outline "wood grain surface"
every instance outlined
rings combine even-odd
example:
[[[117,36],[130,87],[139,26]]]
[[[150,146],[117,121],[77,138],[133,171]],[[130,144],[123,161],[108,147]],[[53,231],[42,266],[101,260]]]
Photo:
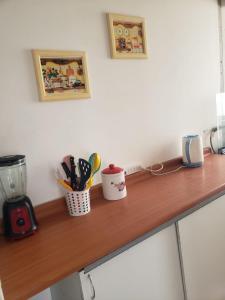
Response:
[[[0,240],[0,274],[5,300],[25,300],[35,294],[55,283],[64,277],[83,268],[89,264],[119,248],[131,241],[159,226],[190,208],[225,189],[225,156],[219,155],[209,155],[205,160],[204,167],[192,169],[184,168],[175,173],[164,176],[153,176],[145,171],[129,177],[127,184],[128,196],[121,201],[107,201],[103,199],[99,185],[92,191],[91,212],[83,217],[69,217],[64,200],[60,199],[41,205],[35,209],[40,226],[38,232],[32,236],[19,241],[9,242],[1,235]],[[181,160],[176,160],[166,166],[171,170],[175,164],[179,164]]]

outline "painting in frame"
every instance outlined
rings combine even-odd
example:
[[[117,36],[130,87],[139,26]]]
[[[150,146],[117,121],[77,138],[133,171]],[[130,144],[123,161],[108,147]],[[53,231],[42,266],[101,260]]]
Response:
[[[51,101],[60,100],[77,99],[90,98],[90,93],[87,66],[86,56],[85,52],[77,51],[68,51],[46,50],[32,50],[39,92],[41,101]]]
[[[141,17],[130,16],[117,14],[108,13],[107,16],[108,20],[108,24],[110,36],[111,50],[111,54],[112,58],[148,58],[147,49],[146,30],[145,19]]]

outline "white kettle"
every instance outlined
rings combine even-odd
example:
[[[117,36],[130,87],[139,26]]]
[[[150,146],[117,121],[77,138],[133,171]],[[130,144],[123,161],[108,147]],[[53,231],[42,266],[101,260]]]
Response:
[[[200,135],[187,135],[182,138],[182,143],[183,161],[183,165],[190,168],[199,167],[203,165],[204,159],[203,150],[202,139]]]

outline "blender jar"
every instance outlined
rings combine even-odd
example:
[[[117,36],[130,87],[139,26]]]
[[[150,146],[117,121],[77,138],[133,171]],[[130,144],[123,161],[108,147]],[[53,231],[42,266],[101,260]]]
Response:
[[[11,156],[6,156],[0,157],[0,200],[7,201],[13,200],[14,202],[16,197],[22,196],[26,194],[26,171],[25,156],[23,155],[13,155]]]

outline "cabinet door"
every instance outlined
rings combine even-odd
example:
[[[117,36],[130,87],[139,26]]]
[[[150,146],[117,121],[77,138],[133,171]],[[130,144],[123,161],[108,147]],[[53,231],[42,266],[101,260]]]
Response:
[[[87,300],[91,299],[102,300],[160,300],[183,300],[183,292],[179,259],[176,237],[175,226],[170,226],[117,256],[89,272],[88,274],[81,273],[80,275],[84,299]]]
[[[0,282],[0,300],[4,300],[4,298],[1,285],[1,280]]]
[[[222,196],[214,201],[188,216],[178,222],[184,271],[187,296],[187,300],[220,300],[225,299],[225,196]]]

